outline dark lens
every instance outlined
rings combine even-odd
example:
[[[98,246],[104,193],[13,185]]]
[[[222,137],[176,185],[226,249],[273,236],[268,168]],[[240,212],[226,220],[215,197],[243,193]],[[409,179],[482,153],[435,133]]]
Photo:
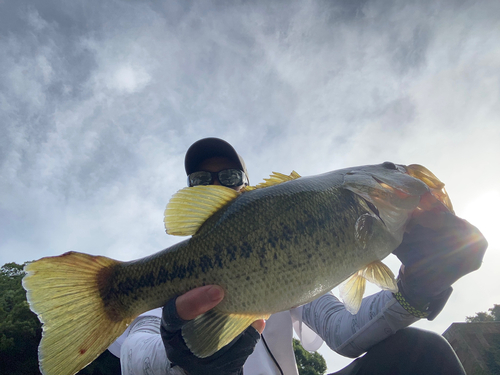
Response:
[[[218,178],[221,185],[228,187],[233,187],[243,185],[244,181],[243,180],[243,173],[241,170],[233,169],[228,169],[218,172]]]
[[[189,176],[189,186],[205,185],[209,185],[212,181],[212,176],[210,172],[203,171],[200,171],[192,173]]]

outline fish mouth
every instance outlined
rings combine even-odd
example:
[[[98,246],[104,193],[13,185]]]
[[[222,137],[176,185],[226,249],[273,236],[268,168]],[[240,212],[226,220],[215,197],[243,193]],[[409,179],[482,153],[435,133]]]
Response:
[[[446,185],[441,181],[429,170],[423,166],[416,164],[412,164],[404,167],[408,175],[421,181],[427,185],[429,189],[429,193],[422,196],[417,210],[426,211],[448,211],[454,214],[453,206],[444,186]]]

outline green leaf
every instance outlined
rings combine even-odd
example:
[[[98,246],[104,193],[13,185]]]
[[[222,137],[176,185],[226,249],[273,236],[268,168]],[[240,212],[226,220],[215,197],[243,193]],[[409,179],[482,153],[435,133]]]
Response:
[[[317,352],[309,352],[304,349],[301,345],[299,340],[293,339],[293,347],[297,364],[299,375],[323,375],[326,371],[327,368],[325,359]]]

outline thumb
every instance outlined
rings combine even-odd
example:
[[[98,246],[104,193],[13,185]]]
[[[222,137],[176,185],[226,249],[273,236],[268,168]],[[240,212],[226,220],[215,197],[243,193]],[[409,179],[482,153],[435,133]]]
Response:
[[[180,296],[176,300],[176,309],[179,317],[184,320],[191,320],[211,309],[221,302],[224,296],[224,291],[220,286],[212,285],[202,286],[204,287],[195,288]]]
[[[265,320],[261,320],[263,319],[259,320],[258,320],[252,323],[252,327],[256,329],[261,335],[264,329],[266,324]]]

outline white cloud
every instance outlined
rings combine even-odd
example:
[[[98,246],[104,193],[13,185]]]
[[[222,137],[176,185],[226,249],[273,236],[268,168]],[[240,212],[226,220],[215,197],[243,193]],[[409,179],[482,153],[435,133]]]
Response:
[[[48,22],[42,18],[37,10],[32,7],[28,7],[26,10],[26,13],[22,13],[20,14],[22,18],[26,18],[26,19],[28,23],[29,27],[33,28],[35,32],[41,32],[49,26]]]

